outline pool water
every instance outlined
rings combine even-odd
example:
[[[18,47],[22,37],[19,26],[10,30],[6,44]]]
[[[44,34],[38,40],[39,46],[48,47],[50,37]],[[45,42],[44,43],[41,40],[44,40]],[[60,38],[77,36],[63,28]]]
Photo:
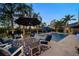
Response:
[[[56,33],[52,33],[52,40],[57,41],[59,41],[63,39],[68,35],[66,34]]]

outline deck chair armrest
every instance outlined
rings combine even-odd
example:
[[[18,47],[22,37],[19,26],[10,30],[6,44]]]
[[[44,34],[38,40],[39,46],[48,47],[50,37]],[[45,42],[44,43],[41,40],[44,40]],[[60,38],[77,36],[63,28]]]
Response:
[[[47,46],[49,49],[51,46],[50,42],[47,43],[49,44],[41,44],[40,42],[40,46]]]
[[[41,41],[46,41],[44,40],[38,40]]]
[[[49,41],[41,40],[39,41],[42,42],[47,42]]]
[[[40,46],[48,46],[48,44],[40,44]]]

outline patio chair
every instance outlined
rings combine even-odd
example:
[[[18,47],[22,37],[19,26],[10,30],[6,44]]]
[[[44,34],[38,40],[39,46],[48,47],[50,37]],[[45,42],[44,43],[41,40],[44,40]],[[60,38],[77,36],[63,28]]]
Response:
[[[23,46],[22,46],[18,48],[12,47],[8,49],[2,48],[0,46],[0,56],[23,56],[24,55],[23,52]]]
[[[46,35],[48,36],[44,39],[40,39],[40,45],[43,46],[48,46],[46,47],[50,48],[50,43],[52,36],[53,35]]]
[[[11,54],[7,49],[3,48],[0,47],[0,56],[10,56]]]
[[[76,35],[76,37],[79,41],[79,31]]]
[[[28,55],[33,56],[39,54],[40,54],[40,45],[38,40],[37,42],[35,38],[27,38],[25,41],[24,49],[24,53],[26,56],[30,56]]]
[[[35,42],[31,44],[29,48],[30,54],[32,56],[39,54],[40,54],[40,46],[39,41],[37,42]]]

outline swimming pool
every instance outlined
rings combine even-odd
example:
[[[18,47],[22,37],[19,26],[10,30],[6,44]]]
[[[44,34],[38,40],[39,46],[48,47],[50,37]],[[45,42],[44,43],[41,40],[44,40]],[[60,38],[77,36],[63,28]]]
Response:
[[[57,41],[59,41],[66,37],[68,34],[56,33],[52,33],[52,40]]]

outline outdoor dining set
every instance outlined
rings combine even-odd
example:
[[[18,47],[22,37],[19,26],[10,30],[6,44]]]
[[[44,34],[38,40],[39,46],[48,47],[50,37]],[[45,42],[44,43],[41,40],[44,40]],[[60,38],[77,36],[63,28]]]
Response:
[[[11,56],[26,56],[24,55],[28,56],[32,56],[39,55],[43,52],[49,48],[50,48],[50,41],[52,37],[51,35],[47,35],[45,39],[39,39],[39,40],[33,37],[29,37],[22,39],[24,38],[14,39],[9,42],[2,44],[1,42],[0,47],[0,55]]]

